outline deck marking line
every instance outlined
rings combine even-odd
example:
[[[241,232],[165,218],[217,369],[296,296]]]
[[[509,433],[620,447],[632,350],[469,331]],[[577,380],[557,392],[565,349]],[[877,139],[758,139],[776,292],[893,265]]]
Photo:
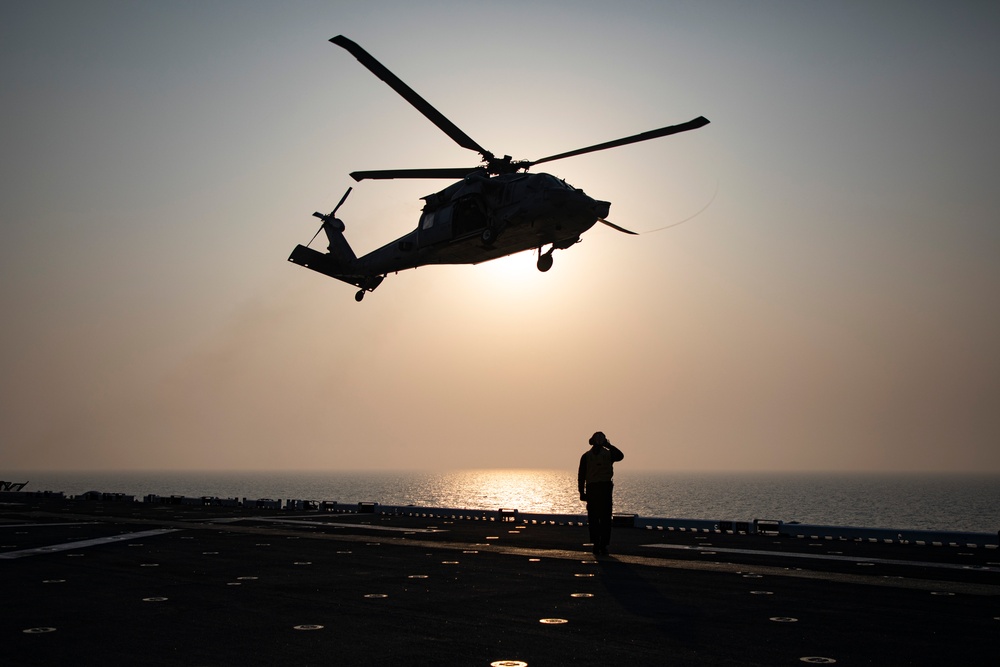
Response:
[[[329,527],[334,527],[357,528],[370,530],[394,532],[411,532],[429,534],[444,533],[449,531],[442,529],[427,529],[371,525],[369,524],[345,523],[291,519],[282,519],[266,517],[246,517],[238,520],[248,520],[290,524],[311,525]]]
[[[97,525],[101,523],[97,521],[90,521],[86,522],[64,522],[42,523],[20,523],[4,524],[0,525],[0,528],[13,528],[36,527],[65,526],[90,525]]]
[[[830,560],[872,564],[880,563],[884,564],[960,570],[970,570],[969,565],[878,558],[870,557],[857,557],[837,555],[743,549],[711,547],[713,551],[739,554],[758,555],[772,557],[780,557],[801,558],[817,560]],[[648,544],[640,546],[648,548],[683,550],[699,552],[704,551],[703,547],[665,544]],[[1000,568],[988,567],[976,567],[975,571],[994,572],[1000,573]]]
[[[178,532],[179,529],[157,529],[125,534],[87,540],[83,540],[16,551],[0,553],[0,559],[12,559],[43,554],[74,550],[87,547],[142,538],[151,537],[174,532]]]

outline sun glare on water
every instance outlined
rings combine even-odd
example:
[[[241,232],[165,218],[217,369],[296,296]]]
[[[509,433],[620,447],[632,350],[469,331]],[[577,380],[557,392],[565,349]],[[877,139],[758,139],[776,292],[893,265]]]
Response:
[[[477,509],[492,509],[509,508],[532,512],[548,512],[565,510],[576,496],[575,479],[565,471],[512,469],[472,470],[457,472],[447,476],[449,489],[439,489],[455,499],[453,506],[468,504],[470,499],[476,499]]]

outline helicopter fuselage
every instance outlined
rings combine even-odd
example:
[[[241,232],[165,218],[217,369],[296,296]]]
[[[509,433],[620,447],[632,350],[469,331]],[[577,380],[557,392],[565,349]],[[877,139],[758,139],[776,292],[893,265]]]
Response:
[[[415,230],[361,257],[355,258],[343,236],[344,222],[330,216],[320,216],[329,241],[329,253],[320,253],[305,246],[297,246],[288,260],[371,291],[386,274],[430,264],[474,264],[549,245],[548,262],[540,261],[539,268],[545,270],[551,266],[551,250],[567,248],[579,241],[582,234],[608,215],[610,203],[594,199],[560,179],[547,173],[518,173],[489,176],[484,170],[477,170],[447,188],[423,198],[425,205]]]

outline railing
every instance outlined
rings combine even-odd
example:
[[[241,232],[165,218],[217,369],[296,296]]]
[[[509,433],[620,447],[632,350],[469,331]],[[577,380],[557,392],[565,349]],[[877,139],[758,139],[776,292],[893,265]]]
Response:
[[[819,540],[848,540],[874,543],[937,546],[999,548],[1000,533],[819,525],[761,519],[741,521],[643,517],[633,514],[615,514],[612,519],[615,526],[647,530],[685,533],[749,535],[773,535],[789,538]],[[150,494],[143,497],[145,503],[178,505],[239,507],[266,510],[305,511],[344,514],[374,514],[438,519],[517,523],[529,525],[587,526],[587,516],[583,514],[527,513],[511,508],[501,508],[494,510],[403,505],[383,505],[377,502],[342,503],[331,501],[233,498],[169,496]],[[117,493],[88,492],[73,499],[109,502],[134,502],[134,496]],[[63,498],[63,492],[41,492],[7,491],[2,496],[9,499]]]
[[[458,520],[491,521],[529,524],[534,525],[586,525],[587,515],[546,513],[523,513],[516,509],[502,508],[495,510],[474,510],[468,509],[389,505],[377,505],[376,513],[393,516],[404,516],[424,518],[440,518]]]

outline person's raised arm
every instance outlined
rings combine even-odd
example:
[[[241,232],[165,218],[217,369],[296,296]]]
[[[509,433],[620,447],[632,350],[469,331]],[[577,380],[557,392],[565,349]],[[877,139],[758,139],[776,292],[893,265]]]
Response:
[[[603,446],[611,453],[615,462],[623,460],[624,456],[623,452],[615,446],[609,441],[606,440]]]

